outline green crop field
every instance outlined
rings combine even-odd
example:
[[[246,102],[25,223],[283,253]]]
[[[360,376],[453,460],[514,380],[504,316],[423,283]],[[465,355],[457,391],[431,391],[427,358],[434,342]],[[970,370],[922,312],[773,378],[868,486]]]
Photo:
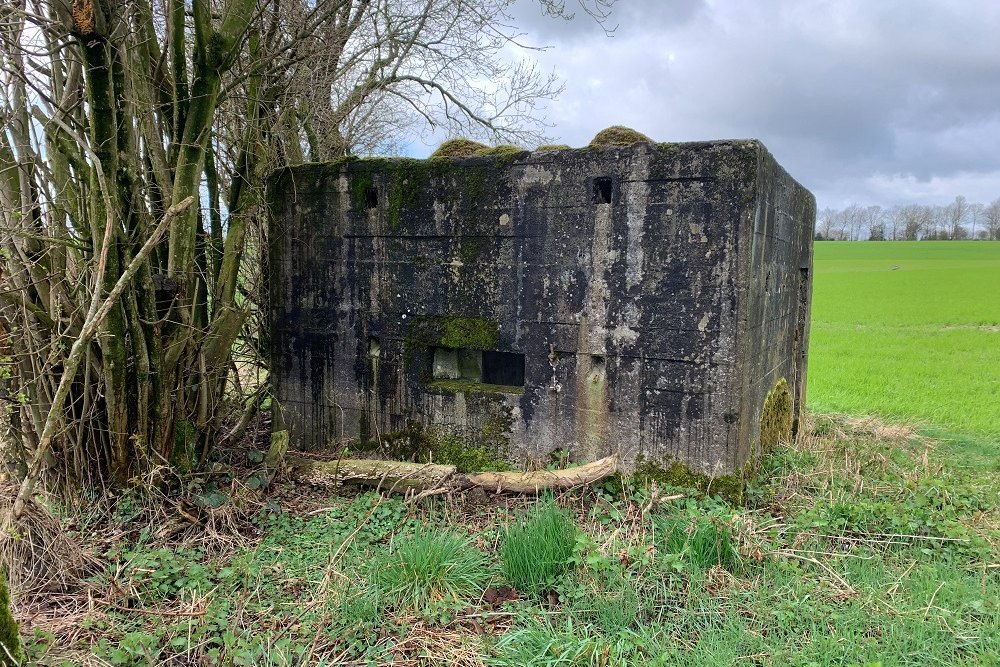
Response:
[[[875,242],[869,243],[816,243],[809,367],[808,402],[813,411],[876,415],[920,424],[983,441],[1000,441],[1000,242]]]

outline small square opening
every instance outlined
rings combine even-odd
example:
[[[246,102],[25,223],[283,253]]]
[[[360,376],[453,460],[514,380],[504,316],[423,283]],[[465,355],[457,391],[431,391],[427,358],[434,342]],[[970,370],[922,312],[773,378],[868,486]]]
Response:
[[[610,204],[612,199],[612,180],[608,176],[594,179],[593,186],[593,202],[600,204]]]
[[[378,192],[377,188],[373,186],[365,187],[364,194],[365,205],[368,210],[377,208],[378,204]]]

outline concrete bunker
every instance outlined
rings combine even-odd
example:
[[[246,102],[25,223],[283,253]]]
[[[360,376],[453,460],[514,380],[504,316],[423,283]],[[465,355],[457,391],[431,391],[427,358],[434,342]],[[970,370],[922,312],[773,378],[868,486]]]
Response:
[[[281,419],[295,446],[309,449],[347,442],[362,445],[418,425],[477,441],[485,432],[511,465],[530,469],[546,465],[557,456],[579,464],[616,453],[625,467],[682,465],[696,473],[714,478],[742,470],[760,449],[765,400],[784,380],[791,403],[793,432],[804,400],[815,201],[756,140],[657,144],[640,137],[626,142],[533,151],[458,151],[458,158],[349,160],[284,169],[272,178],[270,270],[273,384]],[[775,429],[765,416],[765,438]]]

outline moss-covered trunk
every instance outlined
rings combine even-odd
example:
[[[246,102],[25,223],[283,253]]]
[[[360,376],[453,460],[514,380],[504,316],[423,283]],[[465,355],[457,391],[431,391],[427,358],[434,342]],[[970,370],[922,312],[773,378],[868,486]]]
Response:
[[[17,625],[12,615],[10,603],[11,603],[7,581],[6,573],[0,570],[0,665],[20,665],[23,659]]]

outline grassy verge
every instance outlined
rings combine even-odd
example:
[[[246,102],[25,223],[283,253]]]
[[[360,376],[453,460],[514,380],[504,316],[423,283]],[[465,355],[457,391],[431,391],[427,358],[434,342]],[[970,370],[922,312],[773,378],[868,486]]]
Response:
[[[821,415],[798,445],[778,448],[765,464],[768,479],[749,488],[749,507],[735,507],[684,489],[613,484],[541,503],[471,496],[414,506],[373,494],[303,498],[299,488],[270,500],[245,519],[215,520],[173,535],[163,517],[151,522],[138,503],[120,502],[115,515],[85,529],[92,547],[104,553],[104,566],[80,595],[38,602],[22,628],[28,653],[37,664],[150,665],[596,665],[996,665],[1000,648],[1000,481],[978,468],[952,465],[954,451],[905,427]]]

